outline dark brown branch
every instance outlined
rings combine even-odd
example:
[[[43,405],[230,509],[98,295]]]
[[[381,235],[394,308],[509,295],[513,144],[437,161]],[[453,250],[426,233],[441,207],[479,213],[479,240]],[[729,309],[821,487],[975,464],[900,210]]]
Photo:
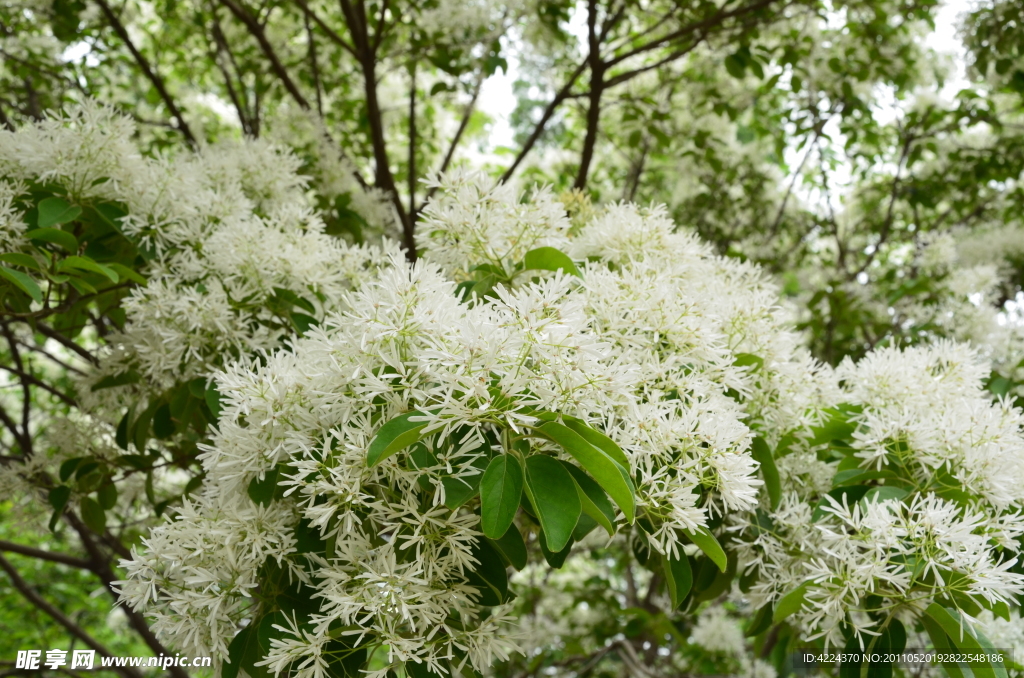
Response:
[[[589,100],[588,105],[585,135],[578,172],[573,187],[581,190],[585,187],[596,144],[600,119],[600,111],[601,99],[604,89],[604,77],[605,67],[600,54],[600,43],[597,31],[597,0],[588,0],[588,42],[589,46],[588,61],[590,74]]]
[[[714,15],[705,19],[687,24],[659,38],[630,50],[609,60],[606,65],[610,68],[626,60],[669,44],[685,36],[695,33],[706,34],[710,29],[723,23],[729,19],[752,13],[776,3],[781,0],[759,0],[753,4],[726,11],[720,11]]]
[[[0,368],[9,372],[19,377],[22,381],[24,386],[30,384],[43,389],[55,396],[71,407],[76,407],[77,403],[73,398],[28,373],[14,367],[0,364]]]
[[[304,15],[304,23],[307,39],[309,43],[308,53],[316,98],[317,110],[319,116],[323,119],[323,110],[322,87],[316,48],[316,42],[310,24],[309,13]]]
[[[332,29],[309,8],[306,0],[298,0],[298,4],[308,18],[312,19],[315,24],[334,42],[355,57],[356,53],[355,48],[343,39],[337,32]]]
[[[398,193],[394,177],[391,171],[377,90],[376,59],[375,49],[370,44],[363,2],[357,1],[355,5],[349,0],[339,0],[343,12],[345,16],[363,75],[366,111],[374,157],[376,185],[389,195],[399,217],[402,228],[402,238],[407,258],[411,261],[415,261],[417,256],[412,216],[407,213]]]
[[[14,588],[20,592],[23,597],[62,626],[72,635],[103,657],[109,657],[113,656],[107,649],[60,611],[46,601],[24,580],[20,576],[10,563],[0,554],[0,569],[5,571]],[[142,678],[140,673],[131,667],[110,667],[116,672],[126,678]]]
[[[98,4],[111,26],[129,50],[139,67],[158,93],[170,112],[177,122],[179,130],[191,145],[195,146],[197,142],[181,112],[168,91],[162,79],[155,71],[131,40],[125,28],[106,0],[96,0]]]
[[[0,423],[3,423],[4,427],[8,429],[15,441],[21,449],[22,457],[31,457],[33,452],[32,440],[28,431],[23,432],[19,430],[17,424],[1,405],[0,407]]]
[[[229,97],[234,106],[244,133],[255,136],[247,109],[247,100],[244,96],[240,97],[233,84],[231,75],[226,67],[221,61],[221,54],[226,54],[228,60],[233,67],[240,86],[244,88],[244,82],[234,56],[228,45],[215,10],[214,14],[214,22],[211,30],[216,48],[213,54],[212,59],[223,77]]]
[[[165,655],[172,654],[155,636],[143,617],[120,599],[117,593],[112,586],[113,582],[117,580],[109,564],[109,559],[100,549],[93,540],[93,535],[83,523],[71,512],[66,512],[63,517],[76,531],[90,559],[91,569],[101,580],[116,603],[125,613],[130,625],[142,638],[148,647],[157,655]],[[189,673],[180,667],[171,666],[166,670],[174,678],[189,678]]]
[[[776,236],[783,217],[785,209],[793,191],[796,183],[805,165],[816,145],[823,131],[823,127],[827,123],[827,119],[824,121],[819,121],[814,127],[815,135],[809,143],[807,151],[796,169],[781,203],[778,210],[770,230],[772,236]]]
[[[90,363],[94,365],[99,365],[99,360],[85,349],[61,334],[41,323],[35,323],[34,330],[49,338],[53,339],[67,348],[76,353]]]
[[[505,182],[509,180],[517,168],[545,131],[546,126],[553,116],[558,106],[571,96],[571,90],[587,66],[587,62],[582,62],[575,70],[545,109],[541,117],[511,165],[501,176],[500,181]]]
[[[38,559],[62,564],[81,569],[91,570],[91,562],[65,554],[47,551],[3,540],[0,540],[0,552],[10,552]]]
[[[482,87],[483,78],[479,77],[476,83],[470,100],[465,109],[461,118],[459,126],[450,144],[447,152],[439,170],[442,173],[447,170],[453,158],[457,146],[468,125],[472,114],[475,109],[475,105]],[[428,196],[433,194],[433,188]]]
[[[416,185],[417,178],[416,173],[416,61],[414,57],[409,68],[410,78],[408,134],[409,138],[408,147],[408,166],[407,171],[408,177],[409,209],[410,220],[415,221],[415,216],[417,211],[415,203]],[[383,8],[381,22],[383,22]]]
[[[901,150],[901,155],[897,164],[896,173],[891,188],[886,215],[879,235],[879,239],[863,263],[852,277],[855,277],[868,268],[877,256],[880,250],[887,240],[890,234],[895,215],[895,204],[898,197],[902,179],[901,174],[915,138],[912,134],[908,133]]]
[[[25,436],[30,436],[30,431],[29,425],[31,408],[31,391],[29,385],[24,378],[21,381],[23,402],[22,405],[22,431]],[[8,342],[10,352],[18,372],[22,374],[26,374],[17,343],[7,323],[3,323],[0,327],[4,335]]]
[[[271,69],[291,96],[301,108],[309,110],[309,103],[299,90],[297,86],[278,57],[276,52],[266,36],[264,28],[254,16],[244,7],[234,0],[219,0],[223,5],[227,7],[236,18],[244,24],[250,33],[256,40],[270,64]]]

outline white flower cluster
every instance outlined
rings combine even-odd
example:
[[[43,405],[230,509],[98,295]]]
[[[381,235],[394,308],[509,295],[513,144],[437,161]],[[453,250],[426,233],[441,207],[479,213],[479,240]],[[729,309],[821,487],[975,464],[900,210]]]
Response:
[[[794,464],[779,463],[784,491],[778,509],[736,519],[745,540],[737,543],[742,568],[761,572],[749,595],[758,607],[805,587],[795,621],[809,637],[824,637],[828,643],[842,646],[849,630],[862,642],[869,642],[883,621],[873,614],[912,623],[932,601],[969,610],[980,604],[1010,604],[1024,591],[1024,576],[1014,571],[1024,527],[1020,508],[1024,495],[1024,446],[1022,413],[1003,401],[994,403],[980,386],[990,367],[966,346],[943,342],[929,347],[877,349],[857,364],[847,361],[835,371],[842,390],[836,402],[843,408],[823,411],[824,423],[816,432],[833,431],[825,448],[820,437],[792,441]]]
[[[143,270],[149,285],[133,289],[123,304],[128,319],[122,335],[107,338],[112,350],[91,382],[134,368],[157,391],[197,376],[205,376],[228,360],[276,348],[294,332],[289,313],[299,310],[316,321],[337,308],[343,291],[359,285],[388,260],[393,247],[354,247],[324,233],[324,224],[307,197],[308,179],[297,173],[301,162],[292,154],[263,141],[225,143],[170,158],[145,159],[132,141],[134,126],[130,119],[94,104],[85,104],[65,118],[53,118],[0,136],[0,248],[14,248],[25,226],[21,215],[11,208],[11,200],[25,192],[27,182],[60,185],[71,201],[86,205],[102,202],[121,203],[127,213],[117,225],[148,260]]]
[[[714,256],[691,236],[677,233],[662,211],[615,205],[572,235],[564,209],[543,190],[524,202],[513,188],[495,188],[478,176],[441,180],[444,189],[426,215],[421,232],[425,260],[410,267],[396,253],[375,279],[342,296],[341,309],[287,349],[255,362],[243,361],[217,377],[225,405],[218,430],[203,456],[206,479],[204,495],[186,516],[156,529],[128,566],[131,577],[121,585],[125,599],[154,617],[167,640],[184,649],[220,648],[230,642],[234,623],[259,621],[271,610],[285,611],[264,665],[279,670],[290,665],[301,676],[323,676],[335,641],[355,651],[379,652],[382,673],[406,663],[444,673],[446,662],[484,667],[515,649],[505,607],[481,607],[479,589],[470,584],[481,561],[479,515],[452,495],[459,485],[474,485],[488,457],[528,441],[532,453],[571,458],[532,432],[542,411],[579,419],[609,435],[623,449],[636,482],[637,511],[653,525],[652,546],[661,553],[680,554],[685,532],[706,525],[711,515],[755,507],[759,486],[740,400],[762,387],[794,390],[793,344],[769,289],[755,268]],[[217,539],[245,546],[227,553],[204,547],[203,526],[230,507],[252,502],[253,488],[267,481],[281,487],[271,513],[292,526],[296,539],[276,538],[252,550],[241,534]],[[369,466],[367,450],[385,423],[413,410],[424,427],[422,443]],[[314,608],[302,615],[262,593],[261,569],[271,560],[303,582]],[[590,260],[579,277],[558,272],[520,270],[529,250],[553,246]],[[470,275],[475,261],[509,276],[490,296],[459,301],[456,283]],[[750,398],[757,417],[800,425],[786,407],[771,409]],[[328,545],[309,550],[296,545],[309,538]],[[216,527],[246,531],[245,523],[236,521]],[[737,359],[759,352],[756,366]]]

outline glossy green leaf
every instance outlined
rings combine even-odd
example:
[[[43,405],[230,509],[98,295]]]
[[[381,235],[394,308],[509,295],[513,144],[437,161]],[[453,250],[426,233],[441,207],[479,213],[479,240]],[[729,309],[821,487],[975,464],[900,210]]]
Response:
[[[8,252],[0,254],[0,262],[2,262],[38,271],[43,269],[33,256],[18,252]]]
[[[484,534],[492,539],[498,539],[508,530],[518,510],[524,482],[522,468],[517,458],[509,454],[502,454],[492,459],[480,482],[481,506],[481,528]]]
[[[62,260],[58,266],[58,271],[62,272],[66,272],[70,270],[82,271],[86,271],[104,276],[114,283],[119,282],[120,278],[116,272],[104,265],[82,256],[73,255]]]
[[[558,444],[586,470],[621,509],[628,522],[632,523],[635,519],[635,487],[624,469],[600,449],[592,445],[578,434],[564,425],[554,422],[545,422],[535,430]]]
[[[554,247],[542,247],[528,251],[523,260],[523,270],[542,270],[561,271],[578,277],[582,277],[577,267],[570,257]]]
[[[770,603],[768,603],[757,611],[757,612],[751,620],[749,625],[744,634],[747,637],[753,637],[759,635],[768,629],[771,625],[773,621],[774,611],[774,606]]]
[[[113,509],[116,504],[118,493],[116,486],[113,482],[108,480],[106,484],[102,485],[97,492],[97,499],[100,506],[105,510]]]
[[[705,527],[701,527],[696,531],[687,531],[687,534],[694,544],[696,544],[700,550],[713,561],[720,571],[725,572],[728,564],[727,556],[719,543],[713,534]]]
[[[924,610],[924,615],[938,625],[957,649],[962,652],[969,653],[985,653],[986,650],[974,635],[972,630],[963,620],[955,610],[951,610],[933,602]],[[985,662],[972,662],[968,665],[976,678],[997,678],[997,673],[992,664]]]
[[[71,254],[77,253],[80,245],[74,235],[61,229],[51,228],[37,228],[29,231],[25,233],[25,237],[38,241],[57,245]]]
[[[568,543],[582,511],[576,484],[569,472],[554,458],[543,455],[532,455],[526,459],[525,484],[526,494],[545,532],[546,545],[554,554],[562,551]]]
[[[483,472],[486,470],[488,459],[484,456],[478,456],[470,464],[480,471],[471,475],[464,475],[460,477],[450,476],[443,477],[442,481],[445,491],[444,505],[453,510],[464,504],[476,495],[479,490]]]
[[[506,562],[517,570],[521,570],[526,566],[528,558],[527,548],[519,529],[513,525],[498,539],[493,540],[489,540],[492,545],[502,555]]]
[[[94,532],[98,534],[103,534],[106,529],[106,517],[105,512],[98,502],[90,497],[82,497],[80,502],[81,516],[86,525]]]
[[[221,395],[215,384],[213,383],[208,385],[203,394],[204,400],[215,420],[219,420],[222,408],[221,402],[222,400]]]
[[[71,205],[68,201],[60,197],[49,197],[40,201],[38,205],[38,219],[37,223],[39,228],[47,228],[73,221],[81,215],[82,211],[81,207],[75,205]]]
[[[62,512],[66,506],[70,496],[71,491],[70,487],[61,485],[51,489],[48,494],[48,500],[53,509],[58,512]]]
[[[508,600],[508,579],[503,560],[497,550],[486,540],[479,540],[473,545],[472,554],[477,562],[473,569],[466,573],[467,581],[480,592],[479,604],[489,606],[498,605]]]
[[[794,613],[801,609],[806,598],[807,593],[811,585],[811,582],[805,582],[795,589],[789,592],[776,602],[772,619],[774,623],[779,623]]]
[[[580,419],[563,415],[564,424],[594,446],[601,450],[628,471],[630,463],[622,450],[612,439],[588,425]]]
[[[105,264],[105,266],[116,273],[121,279],[133,281],[141,285],[146,285],[148,281],[145,277],[133,269],[118,263]]]
[[[113,375],[109,375],[101,379],[92,386],[90,390],[95,391],[125,385],[137,383],[141,380],[141,376],[133,370]]]
[[[573,477],[577,484],[583,513],[594,521],[593,525],[601,525],[611,537],[615,532],[615,512],[607,496],[598,484],[583,471],[571,463],[563,461],[561,462]]]
[[[670,555],[664,558],[665,563],[664,572],[673,608],[676,609],[680,606],[690,590],[693,580],[692,570],[688,558],[684,553],[680,553],[680,558],[675,558]]]
[[[424,413],[417,411],[413,411],[394,418],[383,425],[370,443],[367,453],[367,466],[373,467],[404,448],[420,440],[422,430],[426,427],[427,423],[422,420]],[[411,421],[415,418],[420,421]]]
[[[37,283],[31,278],[25,274],[7,267],[0,265],[0,277],[6,279],[15,285],[19,289],[27,294],[37,303],[41,303],[43,299],[43,295],[41,290]]]
[[[253,502],[262,506],[267,506],[272,502],[276,493],[279,473],[276,467],[265,472],[264,476],[261,480],[258,475],[252,479],[249,484],[247,490],[248,495]]]
[[[755,437],[752,442],[751,453],[755,461],[759,463],[760,469],[769,497],[771,508],[776,509],[781,498],[781,485],[779,473],[775,464],[772,452],[764,439],[760,437]]]
[[[88,457],[76,457],[64,461],[60,466],[58,474],[61,482],[65,482],[74,474],[76,470]]]

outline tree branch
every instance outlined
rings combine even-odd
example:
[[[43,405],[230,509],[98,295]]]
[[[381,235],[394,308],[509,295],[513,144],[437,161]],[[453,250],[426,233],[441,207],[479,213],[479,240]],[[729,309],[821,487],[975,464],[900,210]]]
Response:
[[[35,592],[20,576],[10,563],[0,554],[0,569],[5,571],[15,589],[19,591],[23,597],[62,626],[72,635],[80,640],[103,657],[109,657],[113,656],[107,649],[55,607],[51,605]],[[116,672],[126,678],[142,678],[141,674],[132,667],[110,667]]]
[[[125,28],[106,0],[96,0],[103,13],[114,30],[129,50],[140,68],[156,90],[172,115],[178,123],[178,129],[186,138],[190,145],[196,146],[197,142],[191,130],[183,117],[182,113],[167,90],[161,77],[156,73],[147,60],[139,51],[131,40]]]
[[[124,611],[132,628],[139,634],[150,649],[156,654],[173,654],[157,639],[141,614],[137,612],[120,600],[112,585],[116,578],[109,565],[109,561],[93,540],[91,532],[71,511],[64,513],[64,518],[75,530],[78,534],[83,546],[90,557],[91,569],[103,582],[108,592],[113,598],[116,605]],[[180,667],[171,666],[167,670],[173,678],[189,678],[189,673]]]
[[[570,97],[572,88],[587,66],[587,62],[582,62],[575,70],[545,109],[541,117],[511,165],[501,176],[500,181],[505,182],[509,180],[519,165],[540,138],[558,106]]]
[[[62,564],[81,569],[91,570],[91,563],[86,560],[64,554],[42,550],[27,546],[3,540],[0,540],[0,552],[10,552],[38,559]]]
[[[585,187],[596,144],[600,119],[600,111],[601,99],[604,88],[604,64],[601,58],[599,37],[597,33],[597,0],[588,0],[588,42],[589,46],[588,61],[590,73],[589,102],[587,113],[586,131],[581,154],[580,166],[573,187],[581,190]]]
[[[752,4],[727,11],[720,11],[714,15],[705,19],[687,24],[665,35],[610,59],[605,65],[610,68],[626,60],[666,45],[680,38],[693,33],[704,33],[729,19],[758,11],[781,0],[758,0]]]
[[[71,350],[92,364],[98,366],[99,360],[81,346],[52,329],[41,323],[36,323],[34,329],[45,336],[54,340]]]
[[[270,64],[272,70],[292,97],[300,107],[307,110],[310,108],[310,104],[302,94],[278,57],[273,47],[267,38],[264,28],[248,10],[234,0],[219,0],[238,20],[242,22],[256,40]]]

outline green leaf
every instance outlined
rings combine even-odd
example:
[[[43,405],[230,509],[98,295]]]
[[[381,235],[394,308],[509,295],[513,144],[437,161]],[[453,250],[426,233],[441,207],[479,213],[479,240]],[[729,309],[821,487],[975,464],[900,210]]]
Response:
[[[70,222],[76,219],[80,215],[82,211],[81,207],[71,204],[63,198],[57,197],[48,197],[39,202],[38,207],[38,219],[37,224],[39,228],[46,228]]]
[[[308,333],[311,328],[319,326],[319,320],[312,316],[305,314],[296,312],[292,312],[289,316],[293,326],[298,334],[302,336]]]
[[[73,234],[60,229],[50,228],[40,228],[31,230],[25,233],[25,236],[30,239],[57,245],[71,254],[77,253],[80,244]]]
[[[558,444],[569,454],[592,476],[623,512],[628,522],[633,523],[635,519],[635,487],[624,469],[600,449],[592,445],[578,434],[564,425],[554,422],[546,422],[535,429]]]
[[[480,540],[475,543],[471,553],[478,563],[474,569],[465,573],[469,583],[480,591],[479,604],[487,606],[498,605],[508,600],[508,579],[503,560],[497,550],[486,540]]]
[[[778,470],[775,464],[772,452],[764,439],[760,437],[755,437],[752,442],[751,451],[753,458],[759,463],[761,471],[769,497],[771,508],[776,509],[781,499],[781,484]]]
[[[560,551],[554,551],[549,548],[547,538],[543,529],[542,529],[539,535],[539,540],[543,556],[550,567],[557,569],[561,568],[564,564],[571,551],[574,541],[570,538]]]
[[[823,409],[823,414],[828,415],[826,421],[820,426],[811,428],[814,435],[809,444],[814,446],[830,442],[833,440],[849,438],[856,430],[856,424],[850,422],[849,418],[863,410],[858,406],[839,405],[841,406]]]
[[[736,355],[733,364],[740,367],[752,366],[757,370],[763,369],[764,359],[757,355],[746,353],[741,353]]]
[[[985,653],[986,650],[974,635],[972,629],[964,623],[958,612],[951,610],[933,602],[924,612],[925,616],[936,623],[949,638],[958,651],[969,653]],[[992,664],[985,662],[972,662],[968,665],[976,678],[997,678],[997,673]]]
[[[526,458],[525,481],[526,494],[545,533],[546,544],[552,553],[558,553],[566,547],[582,511],[576,484],[569,472],[554,458],[543,455],[534,455]]]
[[[14,265],[27,268],[41,272],[42,268],[35,258],[27,254],[16,252],[0,253],[0,261]]]
[[[687,557],[684,552],[679,559],[675,558],[670,555],[665,557],[665,565],[664,570],[673,609],[677,609],[686,597],[692,585],[693,577],[691,567]]]
[[[232,640],[228,647],[228,660],[223,664],[221,674],[222,678],[237,678],[240,668],[242,668],[244,659],[251,654],[250,645],[258,645],[258,620],[253,620],[250,624],[239,632]]]
[[[90,390],[95,391],[125,385],[137,383],[141,380],[141,376],[133,370],[114,375],[107,376],[95,383]]]
[[[447,476],[440,479],[445,490],[445,506],[453,510],[461,506],[475,496],[479,489],[483,472],[485,472],[488,459],[482,455],[472,460],[471,465],[479,469],[480,473],[472,475],[459,477]]]
[[[153,422],[153,431],[156,438],[161,439],[166,439],[173,435],[176,428],[171,416],[170,404],[165,403],[157,408],[154,413]]]
[[[50,504],[57,513],[62,513],[66,506],[70,496],[71,488],[63,485],[52,488],[48,494],[48,499]]]
[[[956,649],[943,629],[942,626],[925,614],[921,618],[921,622],[929,636],[935,649],[941,654],[947,654]],[[965,676],[960,664],[953,662],[942,662],[944,668],[951,678],[965,678]],[[966,677],[967,678],[973,678],[973,674],[968,673]]]
[[[422,429],[426,427],[426,421],[411,421],[411,419],[425,417],[424,413],[417,411],[413,411],[394,418],[384,424],[371,441],[367,453],[367,467],[373,467],[399,451],[419,440]]]
[[[221,394],[217,389],[215,384],[211,383],[205,390],[203,397],[207,405],[215,420],[219,420],[222,407],[221,406]]]
[[[561,271],[579,277],[583,277],[570,257],[554,247],[542,247],[528,251],[523,260],[523,270],[542,270]]]
[[[87,459],[87,457],[77,457],[64,461],[61,465],[59,471],[59,477],[61,482],[65,482],[70,478],[81,463]]]
[[[800,586],[786,594],[776,603],[772,619],[774,623],[779,623],[802,608],[807,593],[811,585],[811,582],[804,582]]]
[[[98,534],[104,534],[106,527],[106,518],[104,510],[99,503],[91,498],[91,497],[81,497],[80,506],[82,518],[86,525],[94,532]]]
[[[8,280],[39,304],[43,299],[42,291],[33,279],[22,273],[0,265],[0,276]]]
[[[248,495],[253,502],[262,506],[267,506],[272,502],[277,489],[277,485],[279,473],[276,467],[264,473],[264,477],[261,481],[258,476],[253,478],[250,482],[247,489]]]
[[[893,486],[876,486],[869,489],[865,494],[861,501],[865,503],[876,503],[893,499],[900,500],[907,496],[910,493],[905,489]]]
[[[628,471],[630,465],[629,461],[622,450],[612,439],[588,425],[580,419],[563,415],[564,424],[594,446],[601,450]]]
[[[499,539],[510,528],[519,506],[524,481],[522,468],[517,458],[509,454],[502,454],[491,460],[480,482],[481,506],[481,529],[486,536],[493,539]]]
[[[498,539],[489,541],[508,563],[517,570],[521,570],[526,566],[528,558],[528,554],[526,546],[522,536],[518,528],[513,525]]]
[[[754,637],[766,631],[772,624],[774,613],[774,607],[770,602],[758,610],[744,634],[747,637]]]
[[[112,509],[116,504],[118,493],[116,486],[112,481],[108,480],[109,481],[98,489],[97,496],[98,502],[101,507],[106,510]]]
[[[597,483],[583,471],[571,463],[560,461],[573,477],[576,482],[584,515],[589,516],[595,524],[604,527],[610,536],[615,534],[615,512],[607,496]]]
[[[117,283],[120,279],[117,273],[105,265],[96,262],[86,257],[74,255],[66,258],[58,264],[58,271],[63,272],[70,270],[86,271],[102,275],[109,279],[113,283]]]
[[[130,418],[132,411],[129,409],[121,419],[116,430],[115,439],[116,444],[123,450],[128,450],[128,430],[130,422]]]
[[[745,73],[745,66],[743,60],[735,54],[725,57],[724,64],[728,73],[736,78],[743,78]]]
[[[687,531],[687,534],[693,542],[699,547],[701,551],[715,563],[721,572],[725,572],[728,565],[728,559],[723,549],[713,534],[705,527],[701,527],[695,532]]]
[[[109,263],[105,265],[111,270],[118,274],[121,279],[133,281],[141,285],[145,285],[149,282],[145,277],[136,271],[124,265],[117,263]]]

